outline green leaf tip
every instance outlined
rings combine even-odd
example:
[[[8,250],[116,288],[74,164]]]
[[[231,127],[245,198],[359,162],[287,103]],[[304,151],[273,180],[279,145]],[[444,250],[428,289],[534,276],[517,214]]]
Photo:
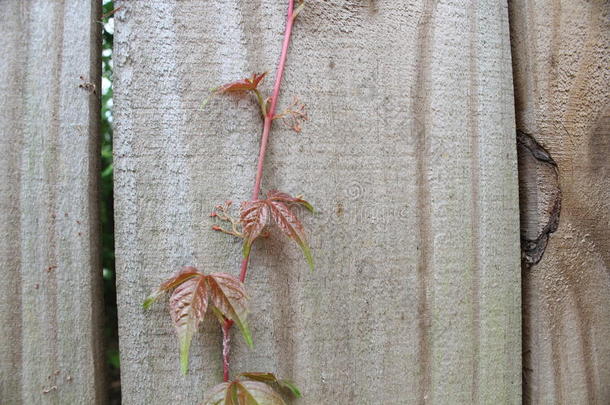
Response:
[[[144,301],[142,305],[145,310],[150,308],[150,307],[159,296],[158,292],[153,294],[149,295]]]
[[[296,385],[292,381],[288,380],[278,380],[278,384],[281,385],[279,386],[288,390],[297,398],[301,398],[303,396],[302,395],[300,391]]]
[[[245,341],[252,350],[253,346],[253,341],[251,333],[248,326],[246,322],[237,322],[237,324],[241,331]]]
[[[304,207],[312,213],[316,213],[315,208],[308,202],[303,200],[303,201],[300,202]]]
[[[313,257],[311,251],[309,247],[306,243],[298,243],[301,248],[304,254],[306,260],[309,266],[311,271],[314,271],[314,264]]]
[[[303,1],[298,4],[298,5],[294,10],[292,16],[293,20],[296,19],[296,18],[300,12],[304,9],[305,5],[305,2]]]
[[[206,106],[215,95],[216,93],[220,88],[220,86],[209,89],[211,90],[210,91],[210,94],[202,103],[200,107],[200,110],[204,110],[204,109]]]
[[[244,399],[246,400],[246,404],[250,405],[262,405],[252,394],[241,382],[235,380],[234,384],[237,389],[236,392],[239,391]],[[236,404],[240,403],[237,401],[235,401],[235,405]]]
[[[286,379],[278,379],[273,373],[257,372],[246,372],[240,374],[237,378],[243,378],[254,381],[261,382],[270,386],[276,385],[280,388],[284,390],[289,391],[294,397],[299,398],[302,396],[300,391],[292,380]]]
[[[152,304],[154,302],[154,298],[148,297],[144,300],[142,306],[145,310],[149,308]]]

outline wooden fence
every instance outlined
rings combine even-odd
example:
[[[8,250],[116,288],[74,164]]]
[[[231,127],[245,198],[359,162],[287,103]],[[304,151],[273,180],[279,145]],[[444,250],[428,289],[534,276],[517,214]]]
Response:
[[[296,380],[305,395],[298,404],[605,404],[610,402],[610,139],[609,116],[610,7],[608,1],[435,1],[350,0],[309,3],[296,25],[280,104],[298,96],[307,106],[310,118],[299,135],[279,128],[272,136],[264,187],[305,194],[320,210],[304,224],[311,231],[317,270],[309,273],[297,250],[272,238],[257,247],[248,284],[254,302],[251,324],[256,350],[249,350],[236,340],[232,369],[273,371]],[[191,373],[180,375],[174,334],[163,305],[144,314],[140,303],[153,287],[185,263],[209,271],[238,271],[240,245],[209,231],[211,207],[227,199],[246,200],[254,173],[259,127],[249,106],[231,99],[217,99],[203,111],[199,107],[211,87],[257,71],[272,70],[278,58],[285,5],[275,0],[238,1],[116,0],[114,80],[115,223],[122,396],[125,404],[200,404],[206,390],[221,380],[219,333],[198,335],[191,351]],[[6,0],[0,6],[4,54],[0,61],[0,255],[4,290],[0,297],[0,404],[93,404],[105,402],[102,356],[98,202],[99,153],[100,3],[92,0]],[[520,259],[520,229],[525,260]]]

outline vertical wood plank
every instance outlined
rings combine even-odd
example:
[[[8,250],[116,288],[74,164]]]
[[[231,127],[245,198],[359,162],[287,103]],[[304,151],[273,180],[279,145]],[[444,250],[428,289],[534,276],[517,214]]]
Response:
[[[402,403],[521,403],[521,346],[518,200],[512,80],[507,7],[503,1],[436,1],[402,2],[384,1],[308,2],[296,25],[279,109],[297,96],[308,106],[309,120],[298,135],[276,123],[271,141],[263,188],[305,194],[320,211],[316,216],[304,216],[318,268],[311,274],[299,251],[276,235],[255,246],[247,286],[254,300],[250,322],[256,347],[248,351],[236,336],[231,372],[270,371],[295,380],[305,393],[301,404]],[[273,71],[279,54],[286,2],[268,1],[118,1],[115,38],[115,170],[117,273],[123,397],[126,404],[199,403],[208,388],[221,381],[220,336],[214,322],[206,322],[192,344],[190,374],[180,376],[176,341],[165,304],[145,313],[140,305],[151,289],[183,265],[194,265],[207,272],[225,271],[237,274],[240,258],[240,243],[210,231],[209,211],[219,202],[247,200],[252,185],[261,126],[257,109],[249,98],[217,98],[201,112],[200,105],[211,87],[261,71]]]
[[[526,149],[521,154],[522,217],[525,238],[534,239],[544,231],[543,227],[551,219],[556,198],[561,197],[561,209],[558,228],[540,248],[544,253],[538,265],[524,266],[524,393],[527,404],[610,404],[610,70],[610,3],[603,1],[584,2],[540,0],[512,0],[510,4],[512,46],[514,69],[517,128],[533,137],[538,144],[546,149],[556,163],[556,170],[533,157]]]
[[[3,30],[3,55],[0,59],[0,132],[0,252],[2,259],[0,270],[4,285],[0,300],[0,399],[3,404],[97,404],[103,402],[101,326],[101,308],[97,188],[99,172],[99,91],[80,86],[88,82],[99,89],[100,65],[100,28],[96,21],[100,14],[100,2],[91,0],[65,0],[61,1],[7,1],[0,8],[0,19]]]

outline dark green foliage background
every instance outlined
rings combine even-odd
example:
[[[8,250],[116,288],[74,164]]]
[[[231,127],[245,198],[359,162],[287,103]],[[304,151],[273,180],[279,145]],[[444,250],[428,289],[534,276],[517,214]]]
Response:
[[[107,82],[112,83],[113,19],[111,13],[114,8],[113,1],[102,0],[103,8],[102,33],[102,76],[106,85],[102,84],[101,113],[101,168],[100,205],[103,281],[104,289],[105,315],[104,334],[106,345],[106,360],[109,402],[111,404],[120,404],[120,362],[118,346],[118,330],[115,273],[114,238],[113,205],[113,167],[112,144],[113,135],[112,126],[112,100],[113,94],[112,85],[108,86]]]

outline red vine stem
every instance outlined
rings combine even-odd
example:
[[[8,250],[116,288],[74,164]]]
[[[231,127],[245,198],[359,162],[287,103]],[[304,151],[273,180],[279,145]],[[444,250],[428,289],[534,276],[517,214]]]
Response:
[[[286,24],[282,48],[269,108],[264,118],[264,123],[258,159],[257,170],[251,200],[257,200],[259,196],[263,174],[264,162],[271,128],[275,113],[288,52],[294,20],[294,0],[288,0],[288,7]],[[230,341],[230,330],[234,321],[226,320],[222,328],[223,332],[223,379],[225,382],[229,381],[229,363]],[[249,255],[242,260],[239,280],[243,283],[246,277],[249,259]]]
[[[257,171],[252,196],[252,200],[257,200],[260,190],[263,172],[264,160],[268,142],[269,135],[279,95],[281,83],[283,76],[291,34],[293,22],[294,22],[293,14],[294,0],[289,0],[286,26],[282,48],[280,59],[276,75],[276,78],[270,103],[270,107],[264,119],[264,125],[258,160]]]
[[[294,9],[294,0],[289,0],[286,25],[281,53],[277,71],[276,78],[270,103],[270,107],[264,118],[264,124],[259,153],[257,169],[251,200],[257,200],[259,196],[263,173],[264,163],[270,131],[275,113],[287,57],[287,53],[290,41],[294,19],[293,13]],[[240,281],[244,282],[246,277],[249,259],[249,254],[248,257],[244,258],[241,265],[240,277]]]

